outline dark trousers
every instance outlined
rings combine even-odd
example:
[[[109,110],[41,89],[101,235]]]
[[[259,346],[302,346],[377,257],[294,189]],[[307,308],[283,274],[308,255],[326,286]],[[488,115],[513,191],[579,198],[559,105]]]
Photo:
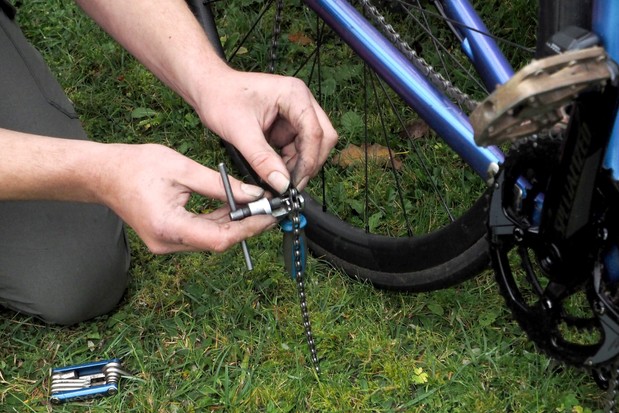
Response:
[[[101,205],[63,202],[33,201],[26,202],[9,201],[0,203],[0,305],[16,311],[36,316],[50,323],[73,324],[108,312],[116,306],[125,291],[130,257],[122,221],[110,210]],[[87,139],[71,103],[39,54],[26,40],[18,27],[7,14],[0,11],[0,128],[42,135],[74,139]]]

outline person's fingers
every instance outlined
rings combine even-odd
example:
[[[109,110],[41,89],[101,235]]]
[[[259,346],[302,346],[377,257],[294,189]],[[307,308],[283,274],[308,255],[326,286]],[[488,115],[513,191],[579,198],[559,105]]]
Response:
[[[192,161],[192,163],[187,169],[184,175],[183,184],[193,191],[201,195],[223,201],[227,201],[226,193],[220,173]],[[254,201],[264,195],[264,190],[257,186],[245,183],[229,175],[230,185],[236,202],[243,203]]]
[[[158,234],[158,239],[143,238],[150,251],[156,254],[164,254],[183,251],[207,251],[222,252],[245,239],[252,237],[276,225],[276,219],[269,215],[252,216],[239,221],[230,221],[224,208],[213,213],[197,215],[184,210],[179,212],[174,218],[169,218],[165,224],[166,232]]]
[[[328,116],[312,95],[313,104],[323,132],[323,138],[320,145],[318,160],[319,165],[323,165],[327,159],[331,151],[337,143],[338,139],[338,134],[328,117]]]
[[[224,139],[233,145],[243,156],[255,172],[278,193],[283,193],[289,188],[291,180],[298,187],[303,187],[309,179],[317,174],[337,139],[337,135],[327,116],[304,83],[297,78],[258,74],[240,73],[236,72],[231,90],[236,91],[234,95],[239,102],[238,115],[233,118],[226,113],[221,114],[221,108],[210,106],[209,112],[200,115],[204,122]],[[281,150],[281,155],[275,150]]]
[[[289,79],[291,99],[280,99],[279,109],[282,120],[287,120],[289,125],[274,125],[275,141],[282,143],[282,155],[286,157],[287,165],[292,168],[292,175],[293,183],[297,186],[304,186],[311,177],[316,175],[320,167],[326,159],[330,150],[334,146],[337,139],[337,135],[326,115],[305,85],[296,79]],[[286,140],[293,139],[294,147],[290,146]]]
[[[256,235],[275,225],[277,221],[271,216],[264,215],[248,217],[240,221],[231,221],[220,216],[211,216],[211,214],[195,215],[191,215],[180,221],[177,226],[178,234],[184,234],[179,244],[184,250],[193,251],[208,250],[218,252],[224,251],[243,240]]]
[[[290,175],[282,158],[269,144],[265,139],[262,130],[257,127],[247,127],[244,132],[245,138],[242,145],[235,145],[244,158],[255,172],[276,191],[280,194],[285,192],[290,185]]]

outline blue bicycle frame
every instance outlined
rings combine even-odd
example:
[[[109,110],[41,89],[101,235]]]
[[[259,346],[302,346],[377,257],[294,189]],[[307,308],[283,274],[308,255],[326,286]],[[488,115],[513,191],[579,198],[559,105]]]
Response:
[[[619,2],[611,0],[598,0],[594,3],[593,14],[593,29],[600,37],[607,52],[614,61],[619,62],[619,29],[617,23],[619,16]],[[610,140],[606,153],[603,166],[610,171],[614,180],[619,182],[619,117],[616,117]]]
[[[501,151],[496,147],[480,148],[473,141],[473,131],[468,118],[461,110],[439,91],[376,29],[353,7],[345,0],[305,0],[305,2],[395,91],[443,138],[448,145],[484,179],[489,179],[504,158]],[[447,17],[452,20],[462,36],[462,47],[489,90],[506,81],[513,75],[513,70],[492,38],[484,34],[488,31],[468,0],[443,0],[443,6]],[[616,23],[619,17],[619,0],[596,0],[593,12],[593,29],[600,37],[608,53],[615,61],[619,61],[619,27]],[[606,155],[604,167],[612,171],[614,179],[619,181],[619,121],[617,119]]]

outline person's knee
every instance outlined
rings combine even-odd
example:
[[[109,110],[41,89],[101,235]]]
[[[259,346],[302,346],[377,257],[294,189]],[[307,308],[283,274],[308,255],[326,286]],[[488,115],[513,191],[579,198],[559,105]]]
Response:
[[[33,255],[29,261],[29,265],[15,264],[9,268],[5,268],[0,271],[0,303],[18,312],[35,316],[50,324],[71,325],[111,312],[117,306],[123,295],[127,285],[130,256],[127,248],[110,248],[105,251],[84,250],[58,256],[55,261],[49,257],[36,259],[37,254]]]
[[[122,221],[110,210],[100,205],[41,201],[37,202],[14,202],[0,203],[0,227],[7,230],[0,234],[0,243],[4,246],[0,252],[0,303],[15,310],[36,316],[50,323],[71,324],[89,319],[110,311],[118,304],[126,287],[130,256]]]
[[[83,281],[48,287],[46,292],[40,290],[32,313],[47,323],[63,325],[72,325],[108,313],[117,307],[126,289],[128,276],[126,268],[114,268],[89,274],[80,273],[68,278],[79,279],[87,279],[91,282]]]

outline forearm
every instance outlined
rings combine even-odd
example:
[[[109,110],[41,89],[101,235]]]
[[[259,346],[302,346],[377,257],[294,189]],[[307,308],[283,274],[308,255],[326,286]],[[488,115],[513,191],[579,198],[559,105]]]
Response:
[[[139,235],[153,252],[162,253],[185,250],[223,250],[245,238],[257,234],[276,222],[269,216],[251,217],[240,222],[229,222],[228,209],[224,207],[209,214],[193,214],[184,208],[192,193],[222,200],[226,197],[219,174],[161,145],[138,145],[104,144],[87,141],[43,137],[0,129],[0,200],[53,200],[91,202],[108,206]],[[233,191],[239,203],[250,202],[263,195],[263,191],[232,178]]]
[[[87,141],[53,138],[21,133],[0,128],[0,200],[30,200],[39,199],[88,202],[102,202],[100,198],[103,168],[102,161],[111,157],[112,146]]]
[[[206,85],[230,69],[217,55],[198,23],[183,0],[77,0],[78,4],[101,26],[160,79],[179,94],[197,110],[204,98],[201,93],[207,89]]]

